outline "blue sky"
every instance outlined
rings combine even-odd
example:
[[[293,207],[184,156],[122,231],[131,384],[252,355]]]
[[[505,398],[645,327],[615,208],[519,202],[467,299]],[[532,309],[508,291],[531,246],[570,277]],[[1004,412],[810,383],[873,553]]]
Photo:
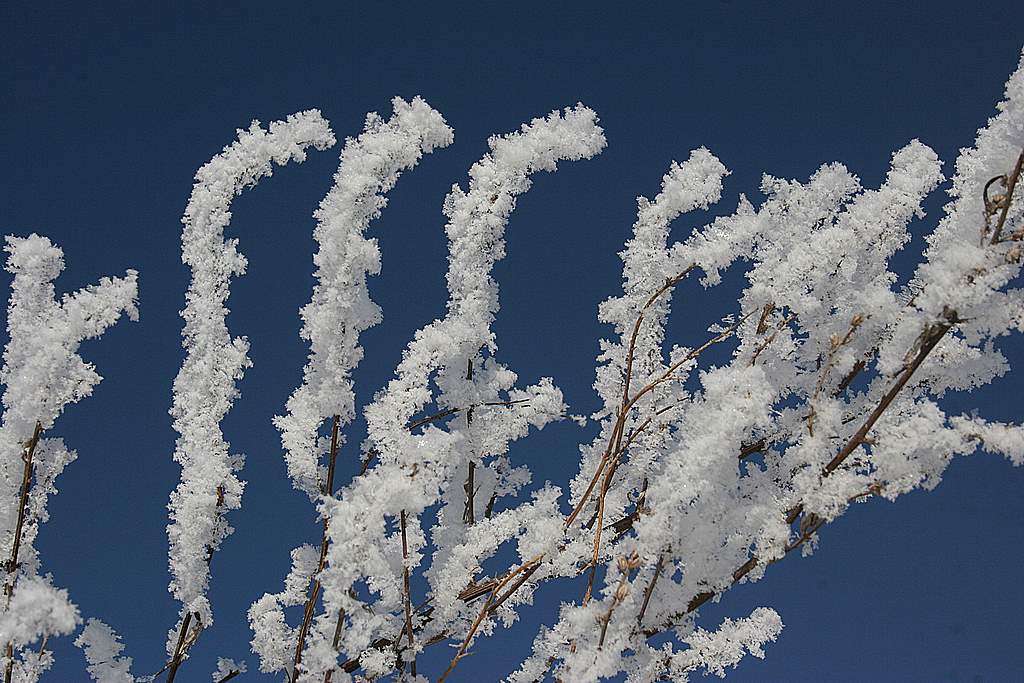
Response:
[[[804,179],[822,163],[841,160],[871,188],[882,180],[891,153],[916,136],[936,150],[950,173],[956,155],[992,113],[1023,44],[1008,9],[939,3],[854,7],[839,3],[787,3],[785,10],[738,2],[607,7],[584,4],[327,4],[299,9],[288,3],[186,3],[64,4],[7,2],[0,9],[0,159],[0,227],[4,234],[44,233],[64,248],[68,266],[57,287],[66,292],[130,267],[140,271],[141,322],[120,324],[83,350],[105,378],[93,397],[69,409],[55,429],[80,456],[62,476],[39,542],[45,567],[87,615],[104,619],[123,635],[138,674],[161,667],[165,635],[178,610],[167,591],[165,507],[180,470],[171,460],[170,385],[181,361],[179,312],[188,275],[179,258],[180,219],[196,170],[255,117],[266,123],[301,109],[319,107],[339,137],[359,134],[366,111],[388,112],[390,97],[421,95],[453,125],[457,140],[401,179],[382,218],[370,226],[383,251],[383,273],[370,284],[386,320],[364,335],[367,357],[356,376],[361,404],[386,382],[412,332],[443,312],[445,252],[441,200],[485,149],[487,136],[580,100],[598,112],[610,145],[600,156],[539,178],[512,216],[507,259],[495,271],[502,286],[502,312],[496,327],[501,358],[527,383],[552,374],[577,413],[598,406],[591,385],[598,337],[596,305],[619,289],[621,247],[634,219],[636,194],[654,195],[670,162],[705,144],[732,170],[718,212],[732,212],[739,192],[756,196],[761,173]],[[818,553],[772,566],[762,583],[738,588],[704,611],[707,625],[766,604],[778,610],[787,626],[765,661],[746,660],[731,681],[1002,681],[1019,679],[1024,663],[1019,637],[1024,472],[990,455],[954,462],[938,490],[859,506],[824,531]],[[279,591],[292,546],[319,539],[315,516],[304,495],[290,488],[272,418],[300,378],[304,355],[297,313],[311,289],[312,211],[331,184],[338,148],[277,172],[235,203],[231,230],[251,266],[232,288],[230,329],[250,337],[253,363],[223,429],[234,450],[247,454],[243,508],[230,518],[236,529],[212,563],[215,624],[203,637],[179,680],[209,680],[217,655],[245,659],[255,672],[244,611],[265,591]],[[536,481],[564,483],[575,469],[576,445],[591,435],[562,424],[513,455],[534,467]],[[533,631],[518,630],[480,643],[451,680],[488,681],[510,672],[524,655]],[[676,299],[671,340],[685,343],[730,308],[728,287],[722,292],[687,291]],[[950,399],[995,419],[1021,420],[1012,376],[978,395]],[[63,643],[50,681],[85,681],[81,654]],[[937,195],[901,263],[910,267],[942,205]],[[1005,345],[1011,360],[1024,361],[1019,337]],[[673,226],[677,240],[706,215]],[[556,587],[538,595],[556,601],[565,597]],[[351,473],[357,454],[347,452],[344,473]],[[357,422],[348,442],[360,441]]]

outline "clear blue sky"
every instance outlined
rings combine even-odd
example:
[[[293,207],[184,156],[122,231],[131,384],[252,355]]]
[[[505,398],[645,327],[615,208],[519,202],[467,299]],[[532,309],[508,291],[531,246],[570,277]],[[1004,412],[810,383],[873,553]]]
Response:
[[[947,170],[989,115],[1020,55],[1019,13],[1006,4],[909,3],[883,8],[831,3],[787,3],[785,11],[741,2],[705,2],[700,9],[623,3],[619,9],[582,3],[406,5],[332,3],[301,9],[297,3],[6,3],[0,6],[0,227],[4,234],[44,233],[64,248],[69,268],[57,284],[64,292],[131,267],[140,271],[141,323],[122,323],[83,350],[105,378],[93,397],[69,409],[55,429],[80,456],[62,476],[39,542],[46,568],[88,617],[102,618],[123,635],[138,674],[161,668],[164,641],[179,609],[166,590],[166,502],[180,471],[171,460],[170,386],[181,360],[179,316],[188,275],[179,258],[180,219],[196,170],[255,117],[266,123],[301,109],[320,108],[340,137],[358,134],[367,110],[389,111],[390,97],[422,95],[454,126],[457,141],[402,178],[383,217],[370,228],[383,249],[383,274],[370,284],[386,320],[364,336],[367,356],[356,378],[360,404],[387,380],[413,331],[443,312],[445,249],[440,201],[483,152],[487,135],[512,130],[532,117],[581,101],[598,111],[610,145],[600,157],[540,178],[512,217],[507,258],[498,268],[503,307],[497,330],[501,358],[527,382],[552,374],[577,413],[597,407],[591,385],[599,335],[595,307],[620,287],[618,252],[630,231],[637,194],[653,195],[670,162],[705,144],[732,170],[720,211],[732,211],[739,191],[755,196],[761,172],[804,179],[823,162],[842,160],[871,188],[883,178],[891,152],[916,136],[939,152]],[[757,584],[738,588],[705,610],[707,625],[766,604],[778,610],[787,626],[764,662],[748,659],[730,679],[738,681],[1010,681],[1024,678],[1020,631],[1024,472],[991,455],[954,462],[938,490],[859,506],[823,531],[820,550],[810,559],[788,558]],[[203,637],[178,680],[208,681],[217,655],[246,660],[256,672],[244,611],[263,591],[279,591],[292,546],[319,538],[315,516],[304,495],[291,490],[272,423],[300,376],[305,350],[298,337],[297,309],[310,297],[313,209],[330,186],[337,148],[280,171],[235,203],[232,229],[251,268],[232,288],[230,329],[251,339],[253,362],[224,431],[233,448],[248,455],[244,507],[230,518],[237,530],[213,561],[214,626]],[[564,483],[575,469],[575,444],[591,437],[568,425],[547,430],[513,456],[534,465],[535,479]],[[479,643],[452,680],[489,681],[510,672],[524,655],[533,631],[518,630]],[[672,340],[685,344],[730,307],[727,295],[692,290],[677,298]],[[994,419],[1021,420],[1017,377],[957,404]],[[49,681],[85,681],[83,658],[65,639]],[[1020,337],[1007,344],[1011,360],[1024,361]],[[935,200],[909,251],[938,214]],[[693,224],[680,220],[673,236],[682,238]],[[564,597],[549,587],[539,598]]]

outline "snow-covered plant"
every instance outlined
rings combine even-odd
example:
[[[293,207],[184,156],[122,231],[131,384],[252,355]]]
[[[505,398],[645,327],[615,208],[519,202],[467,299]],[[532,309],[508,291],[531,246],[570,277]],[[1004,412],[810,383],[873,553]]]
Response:
[[[336,460],[356,411],[352,374],[363,356],[359,334],[382,320],[366,283],[382,267],[377,242],[363,235],[402,173],[454,139],[444,118],[421,99],[394,99],[391,119],[369,114],[362,135],[346,141],[333,186],[316,212],[314,290],[302,313],[301,337],[311,345],[301,382],[277,419],[291,483],[314,503],[322,523],[321,544],[297,546],[282,590],[258,598],[247,612],[261,671],[281,673],[292,683],[380,680],[425,681],[420,652],[439,642],[452,646],[447,665],[429,677],[443,683],[480,638],[514,627],[543,584],[558,584],[564,597],[555,623],[540,628],[530,653],[507,681],[686,681],[694,671],[723,676],[749,653],[758,658],[783,629],[781,616],[766,606],[709,630],[696,624],[699,609],[740,582],[761,580],[769,566],[794,552],[812,553],[822,529],[858,502],[936,487],[952,457],[985,450],[1024,464],[1024,426],[947,412],[946,393],[975,390],[1011,370],[997,344],[1024,329],[1024,292],[1018,284],[1024,251],[1024,200],[1018,187],[1024,158],[1024,59],[996,113],[957,161],[949,201],[914,274],[904,285],[891,265],[928,196],[943,180],[940,160],[918,139],[893,152],[884,183],[869,190],[841,163],[825,164],[803,182],[764,175],[759,204],[740,195],[736,209],[670,244],[671,222],[719,202],[728,169],[711,151],[700,147],[669,168],[654,199],[638,198],[637,220],[622,252],[622,293],[602,303],[597,314],[612,336],[602,341],[594,385],[603,405],[590,419],[598,436],[580,447],[579,469],[565,491],[548,483],[528,490],[532,475],[509,454],[512,444],[555,421],[574,419],[552,377],[524,387],[498,357],[496,263],[505,256],[508,217],[540,171],[598,155],[607,144],[595,113],[580,103],[489,139],[489,150],[443,202],[449,253],[446,314],[415,332],[390,382],[362,409],[368,426],[358,475],[343,484],[335,481]],[[327,122],[313,109],[261,128],[256,122],[200,170],[183,219],[183,260],[193,271],[183,312],[185,360],[174,385],[172,414],[182,475],[170,502],[170,589],[182,610],[166,642],[168,683],[214,617],[208,592],[211,559],[231,530],[225,514],[241,506],[243,456],[232,453],[221,429],[249,360],[246,337],[231,337],[226,320],[230,281],[247,267],[235,241],[224,237],[233,198],[281,165],[336,142]],[[62,267],[61,252],[43,237],[8,238],[8,270],[13,273],[0,438],[0,535],[9,547],[0,626],[7,682],[36,680],[52,661],[45,637],[72,631],[82,620],[67,595],[42,574],[33,543],[57,474],[74,456],[60,440],[43,438],[64,406],[87,395],[100,378],[77,354],[78,344],[135,310],[135,272],[55,301],[52,282]],[[744,285],[734,307],[700,339],[672,345],[666,325],[674,299],[700,296],[686,285],[718,286],[729,268]],[[92,618],[77,639],[95,681],[135,681],[117,634]],[[247,664],[221,658],[211,677],[221,683],[245,674]]]
[[[5,681],[35,681],[52,663],[52,654],[45,648],[47,636],[68,634],[81,622],[77,607],[69,601],[68,591],[54,587],[48,575],[40,575],[41,562],[34,545],[41,524],[48,520],[47,505],[50,496],[57,493],[55,479],[76,456],[60,438],[44,438],[66,406],[89,396],[102,377],[77,354],[81,341],[98,337],[125,313],[133,320],[137,319],[136,299],[137,295],[136,271],[129,270],[123,278],[102,278],[99,283],[56,299],[53,281],[64,268],[63,252],[46,238],[34,234],[25,238],[7,237],[5,250],[8,254],[6,269],[13,277],[7,313],[8,342],[3,355],[3,412],[0,430],[0,543],[3,549],[4,576],[0,633]],[[41,640],[41,645],[31,650],[27,647]]]
[[[132,658],[120,656],[124,646],[119,637],[108,625],[97,619],[89,619],[82,631],[75,641],[75,645],[83,650],[87,663],[87,671],[93,679],[99,683],[132,683],[136,680],[130,673]]]
[[[332,474],[342,426],[351,419],[350,371],[360,357],[356,336],[379,316],[366,297],[365,274],[379,268],[375,248],[368,266],[335,246],[337,270],[326,271],[323,237],[314,302],[303,309],[304,335],[314,344],[304,383],[280,420],[293,483],[317,501],[326,526],[322,548],[298,547],[283,593],[263,596],[249,612],[262,671],[283,671],[292,681],[351,680],[352,675],[422,680],[416,655],[432,643],[450,642],[455,654],[436,680],[445,681],[478,638],[512,626],[543,582],[586,577],[577,599],[563,603],[558,621],[537,634],[533,653],[508,680],[593,681],[625,676],[628,681],[683,680],[697,669],[722,675],[748,652],[758,657],[783,628],[780,616],[767,607],[709,632],[695,625],[695,612],[736,583],[760,579],[768,566],[796,550],[811,552],[822,528],[858,501],[936,486],[951,457],[983,448],[1022,462],[1024,429],[943,411],[940,400],[946,391],[975,389],[1010,370],[994,341],[1024,327],[1024,296],[1017,286],[1024,235],[1024,201],[1013,198],[1024,147],[1024,65],[1011,78],[999,113],[960,156],[946,212],[909,284],[901,287],[889,261],[910,239],[910,222],[923,216],[922,201],[943,180],[937,155],[916,139],[894,153],[882,187],[867,190],[842,164],[826,164],[804,182],[764,176],[759,206],[741,196],[736,210],[671,245],[668,226],[680,215],[719,202],[727,168],[704,147],[670,167],[654,200],[639,198],[637,222],[623,252],[623,293],[601,304],[599,315],[616,336],[603,343],[594,386],[604,402],[597,439],[585,447],[567,495],[549,485],[522,495],[530,474],[507,458],[509,444],[568,412],[552,379],[519,390],[515,374],[497,360],[498,344],[491,327],[500,306],[491,267],[504,255],[504,228],[517,196],[529,188],[533,172],[597,154],[606,144],[593,112],[581,105],[532,122],[514,134],[490,139],[491,151],[471,169],[469,190],[454,187],[445,202],[449,255],[447,314],[415,333],[391,382],[364,408],[368,429],[361,473],[335,493]],[[675,292],[691,278],[714,287],[728,268],[742,268],[746,283],[734,309],[695,344],[667,347],[665,324]],[[360,234],[366,213],[350,199],[333,207],[347,222],[338,234]],[[483,564],[511,546],[513,561],[504,572],[486,573]],[[328,276],[351,285],[357,296],[323,297]],[[727,362],[700,365],[712,346],[725,346]],[[418,572],[427,580],[426,595],[412,596],[409,575]],[[339,388],[319,410],[309,407],[324,385]],[[305,605],[301,626],[289,626],[283,609]],[[321,361],[333,338],[338,346],[334,365]],[[337,187],[356,183],[343,161]],[[332,417],[330,438],[317,436],[320,426]]]
[[[368,114],[364,133],[346,141],[334,184],[316,212],[317,225],[313,235],[320,247],[314,257],[316,283],[311,301],[302,310],[302,337],[310,342],[311,349],[302,384],[288,400],[288,414],[274,420],[282,434],[289,474],[295,487],[314,499],[334,499],[333,477],[338,450],[344,439],[338,430],[354,418],[354,397],[350,374],[364,354],[358,344],[359,333],[381,321],[381,310],[369,298],[365,278],[380,271],[380,254],[375,240],[366,239],[362,234],[387,203],[384,193],[394,187],[401,172],[415,166],[423,154],[451,144],[454,134],[441,115],[418,96],[410,103],[395,97],[393,118],[385,122],[377,113]],[[251,645],[260,656],[262,671],[290,671],[301,656],[321,583],[313,577],[324,568],[327,545],[327,522],[319,553],[307,544],[292,551],[293,567],[280,594],[266,594],[251,607],[249,617],[255,636]],[[287,626],[283,608],[306,604],[301,625],[297,629]],[[332,421],[329,442],[318,438],[318,430],[326,420]],[[325,470],[318,463],[327,445],[329,463]],[[304,594],[311,579],[310,598]]]

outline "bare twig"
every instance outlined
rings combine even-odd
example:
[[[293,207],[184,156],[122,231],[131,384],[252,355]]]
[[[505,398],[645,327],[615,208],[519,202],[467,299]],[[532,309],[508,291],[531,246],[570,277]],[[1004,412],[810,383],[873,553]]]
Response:
[[[775,309],[775,306],[773,302],[768,302],[763,308],[762,313],[758,321],[755,334],[759,335],[764,334],[768,328],[767,319]]]
[[[627,353],[623,390],[623,405],[628,403],[630,384],[636,343],[641,325],[648,310],[658,298],[668,292],[694,269],[696,265],[690,265],[677,275],[667,280],[664,285],[651,295],[639,312],[632,331]]]
[[[474,506],[475,484],[474,478],[475,472],[475,463],[471,459],[468,464],[468,472],[466,481],[463,487],[466,495],[466,500],[464,510],[463,520],[465,524],[470,525],[475,524]]]
[[[408,638],[410,648],[414,648],[414,635],[413,631],[409,572],[407,563],[408,557],[408,548],[406,528],[406,512],[403,508],[400,518],[402,546],[403,566],[403,584],[405,615],[405,628]],[[417,675],[416,666],[416,659],[414,654],[411,664],[411,672],[414,677]]]
[[[186,638],[193,615],[190,612],[185,615],[180,628],[179,635],[175,649],[167,668],[168,672],[167,679],[167,683],[173,683],[185,651],[185,646]]]
[[[410,431],[425,425],[465,411],[470,414],[478,408],[485,407],[509,407],[518,405],[528,403],[530,399],[517,399],[519,400],[481,402],[462,407],[450,408],[428,416],[411,421],[407,426]]]
[[[630,411],[642,397],[663,383],[674,378],[675,371],[684,364],[696,358],[709,347],[730,337],[746,319],[750,317],[752,312],[743,316],[736,323],[706,342],[701,346],[691,351],[670,366],[657,378],[650,382],[627,401],[619,412],[607,447],[584,494],[564,523],[566,530],[570,527],[585,505],[597,484],[606,465],[621,453],[620,447],[626,419]]]
[[[344,621],[344,609],[340,609],[332,641],[332,648],[336,653],[338,646],[340,636]],[[331,683],[333,673],[333,669],[330,669],[325,672],[324,683]]]
[[[1020,176],[1022,168],[1024,164],[1024,151],[1023,149],[1017,160],[1013,171],[1009,179],[1006,183],[1007,191],[1005,197],[1001,203],[1001,212],[998,220],[991,237],[990,244],[997,244],[1000,240],[1001,235],[1013,197],[1015,188]]]
[[[641,561],[635,550],[627,557],[622,555],[618,559],[618,568],[620,575],[619,581],[613,594],[612,601],[607,611],[599,617],[601,628],[598,645],[598,650],[602,649],[606,637],[608,626],[611,620],[615,608],[625,600],[629,592],[629,577],[631,572],[640,567]]]
[[[236,669],[232,669],[225,676],[219,679],[217,683],[225,683],[230,680],[240,675],[241,671]]]
[[[466,656],[466,652],[473,637],[485,618],[491,614],[506,600],[511,596],[540,565],[543,555],[538,555],[522,565],[517,569],[507,575],[499,582],[494,585],[485,603],[479,612],[458,650],[445,671],[438,679],[436,683],[443,683],[460,660]],[[514,578],[528,572],[522,579],[516,582],[510,590],[504,593],[500,599],[495,600],[498,593],[503,588]]]
[[[663,568],[665,559],[665,555],[661,554],[655,567],[654,573],[645,591],[642,605],[637,617],[637,625],[641,625],[656,583]]]

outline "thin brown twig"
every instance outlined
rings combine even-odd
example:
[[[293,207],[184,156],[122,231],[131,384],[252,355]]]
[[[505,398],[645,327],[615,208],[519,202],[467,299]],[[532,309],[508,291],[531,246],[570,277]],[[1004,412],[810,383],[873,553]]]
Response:
[[[1024,150],[1022,150],[1017,160],[1013,171],[1006,185],[1007,191],[1002,206],[1000,215],[991,237],[990,244],[997,244],[1000,240],[1001,235],[1008,213],[1012,201],[1015,188],[1021,174],[1022,166],[1024,163]]]
[[[664,553],[660,554],[651,580],[645,590],[641,608],[637,617],[637,625],[641,625],[656,583],[662,571],[665,559]]]
[[[617,450],[625,424],[625,418],[636,399],[630,400],[629,393],[635,349],[640,327],[647,311],[657,299],[669,291],[694,269],[695,265],[690,265],[677,275],[666,280],[665,284],[652,294],[641,308],[636,319],[627,348],[627,354],[624,372],[623,395],[622,407],[619,412],[609,443],[589,484],[583,496],[563,525],[568,529],[586,504],[598,481],[612,451]]]
[[[183,620],[177,643],[171,658],[160,671],[153,675],[154,677],[166,670],[168,674],[166,683],[173,683],[178,670],[187,657],[188,652],[198,639],[204,628],[199,619],[198,614],[188,613]],[[225,504],[225,487],[220,483],[216,488],[216,495],[215,514],[220,514],[220,510]],[[214,545],[206,547],[206,565],[210,567],[215,551]],[[188,626],[194,616],[197,625],[189,636]]]
[[[730,337],[746,319],[750,317],[752,312],[745,315],[733,325],[717,335],[670,366],[656,379],[650,382],[625,403],[618,415],[606,449],[585,492],[564,523],[565,528],[568,529],[584,507],[597,484],[605,467],[611,459],[618,455],[626,418],[631,410],[641,398],[658,386],[672,378],[675,371],[684,364],[696,358],[709,347]]]
[[[19,567],[19,556],[25,516],[32,479],[34,454],[43,430],[41,422],[37,421],[34,427],[33,434],[24,444],[21,456],[23,463],[23,474],[16,526],[10,556],[5,565],[7,575],[4,586],[5,604],[5,611],[9,609],[13,594],[17,571]],[[13,675],[14,653],[13,643],[8,642],[6,648],[5,683],[11,683]]]
[[[617,563],[620,576],[619,581],[613,594],[611,603],[605,613],[599,617],[601,628],[598,644],[598,650],[602,649],[610,622],[616,607],[623,602],[628,595],[630,573],[641,565],[641,561],[635,549],[629,556],[620,556]]]
[[[478,408],[485,407],[494,407],[499,406],[508,407],[528,403],[530,399],[518,399],[507,401],[495,401],[475,403],[464,407],[458,407],[450,408],[412,421],[406,426],[410,431],[425,425],[465,411],[470,414]]]
[[[525,580],[517,582],[513,588],[504,594],[499,602],[495,602],[495,597],[499,591],[513,579],[524,572],[529,570],[531,575],[539,566],[544,555],[538,555],[522,565],[517,569],[507,575],[493,587],[485,603],[471,625],[469,630],[457,652],[450,662],[448,667],[438,679],[436,683],[443,683],[461,659],[465,657],[469,644],[485,618],[492,613],[490,609],[493,603],[495,609],[515,591]]]
[[[310,577],[310,587],[308,591],[303,613],[303,620],[300,627],[295,647],[291,680],[297,681],[299,674],[303,651],[322,586],[319,577],[326,564],[329,541],[329,519],[325,517],[322,523],[322,535],[319,560],[316,570]],[[339,441],[340,415],[334,415],[332,419],[331,440],[327,478],[321,487],[321,492],[327,496],[332,496],[334,488],[334,478]]]
[[[762,312],[757,324],[755,333],[758,335],[764,334],[768,328],[767,319],[775,309],[774,302],[770,302],[764,305]]]
[[[344,621],[344,608],[338,610],[339,612],[338,619],[336,623],[335,629],[332,642],[332,649],[336,652],[337,650],[341,632]],[[325,671],[324,683],[331,683],[333,672],[333,668]]]
[[[405,630],[408,635],[409,647],[414,648],[414,635],[412,621],[412,616],[410,582],[408,563],[408,548],[406,528],[406,512],[403,508],[400,515],[401,536],[402,542],[403,572],[403,584],[405,615]],[[414,678],[417,674],[415,652],[411,664],[411,672]]]
[[[607,471],[598,497],[596,527],[590,569],[582,604],[587,605],[592,593],[601,546],[605,501],[612,479],[622,455],[636,437],[646,429],[653,421],[653,416],[649,417],[638,427],[630,433],[625,444],[620,444],[626,417],[638,400],[657,386],[671,378],[676,370],[684,364],[694,359],[712,345],[730,337],[753,312],[753,310],[742,317],[733,325],[671,365],[657,378],[643,388],[631,399],[627,399],[619,414],[613,436],[591,483],[574,512],[576,515],[593,490],[597,478],[607,465]],[[564,526],[568,527],[574,517],[571,515]]]
[[[639,312],[633,328],[628,348],[626,361],[623,391],[623,404],[628,403],[629,392],[636,342],[641,324],[648,310],[656,300],[669,291],[694,269],[696,265],[690,265],[677,275],[668,279],[662,287],[650,296]]]
[[[464,509],[463,522],[468,525],[475,524],[474,502],[475,492],[475,469],[476,465],[474,461],[470,460],[468,464],[468,472],[466,481],[463,487],[466,495],[466,500]]]
[[[184,644],[193,614],[189,612],[185,615],[180,628],[179,635],[175,649],[167,668],[168,672],[167,679],[167,683],[173,683],[180,665],[184,650]]]

